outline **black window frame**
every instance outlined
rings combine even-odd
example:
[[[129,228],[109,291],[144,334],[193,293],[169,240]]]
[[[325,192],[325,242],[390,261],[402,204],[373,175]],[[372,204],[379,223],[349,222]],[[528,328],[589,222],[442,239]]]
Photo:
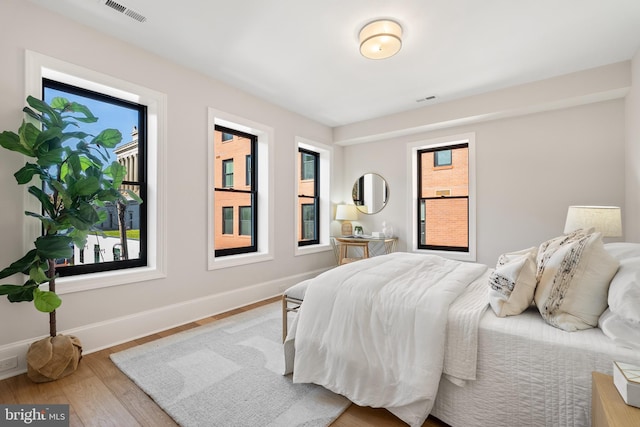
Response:
[[[427,165],[423,165],[422,158],[422,154],[430,152],[434,152],[434,168],[436,164],[436,157],[435,152],[447,150],[452,150],[451,160],[453,164],[453,150],[463,148],[469,148],[469,143],[462,143],[458,144],[453,144],[445,146],[431,147],[417,150],[417,207],[417,249],[422,250],[436,250],[441,251],[470,253],[470,245],[469,241],[470,231],[469,202],[469,195],[465,196],[446,196],[422,197],[422,167],[431,167]],[[427,200],[439,200],[446,199],[467,199],[467,247],[459,246],[429,245],[423,243],[422,235],[426,232],[426,217],[423,221],[422,217],[427,215],[422,212],[427,210],[423,208]],[[426,243],[426,235],[424,240]]]
[[[308,180],[311,178],[305,178],[303,167],[303,154],[305,154],[313,157],[314,185],[314,195],[307,195],[298,193],[298,199],[312,199],[314,203],[301,203],[300,212],[300,235],[303,239],[298,241],[298,246],[306,246],[315,244],[319,244],[320,227],[319,223],[320,213],[320,171],[319,173],[320,153],[300,147],[297,149],[301,153],[300,160],[300,180]],[[314,213],[315,220],[314,229],[314,239],[304,239],[305,230],[304,217],[304,211],[303,206],[312,204],[315,206]]]
[[[219,125],[215,125],[214,130],[224,133],[228,133],[251,140],[250,141],[251,161],[252,165],[250,174],[251,182],[248,190],[225,187],[214,187],[214,201],[216,192],[229,192],[249,194],[252,211],[251,226],[252,231],[250,245],[221,249],[215,249],[214,256],[219,257],[240,254],[258,252],[258,221],[257,221],[259,209],[258,203],[257,158],[257,149],[258,137],[255,135]]]
[[[42,82],[42,99],[45,99],[45,93],[47,89],[56,90],[125,108],[138,110],[138,121],[137,125],[138,137],[138,146],[137,173],[138,181],[123,180],[121,185],[138,186],[139,190],[139,196],[144,202],[139,205],[140,225],[139,250],[138,257],[134,259],[121,259],[117,261],[105,261],[98,263],[71,265],[60,265],[55,268],[60,277],[76,276],[88,274],[142,267],[148,266],[148,237],[147,188],[148,184],[147,175],[148,166],[147,161],[147,106],[128,101],[109,95],[43,77]]]

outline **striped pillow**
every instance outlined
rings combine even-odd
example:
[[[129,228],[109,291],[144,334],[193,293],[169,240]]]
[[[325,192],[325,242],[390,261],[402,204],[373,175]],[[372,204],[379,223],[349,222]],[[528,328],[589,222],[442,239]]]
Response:
[[[537,276],[538,280],[534,300],[543,318],[551,325],[567,331],[573,331],[596,327],[600,316],[607,307],[607,294],[610,283],[620,263],[605,251],[600,232],[578,232],[543,243],[539,248],[537,260]]]

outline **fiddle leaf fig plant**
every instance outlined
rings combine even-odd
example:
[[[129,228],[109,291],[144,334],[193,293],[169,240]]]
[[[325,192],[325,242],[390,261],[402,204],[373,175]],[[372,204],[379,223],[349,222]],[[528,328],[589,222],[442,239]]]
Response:
[[[120,188],[126,173],[125,167],[110,159],[108,149],[114,148],[123,138],[117,129],[105,129],[95,136],[81,131],[82,123],[94,123],[99,119],[85,106],[58,96],[52,100],[50,104],[30,96],[26,99],[28,106],[23,109],[26,116],[17,132],[7,131],[0,133],[0,147],[28,156],[26,164],[14,174],[17,184],[24,185],[36,181],[28,187],[28,193],[37,199],[41,208],[40,212],[24,212],[27,216],[39,220],[44,233],[34,241],[34,248],[0,272],[0,280],[18,273],[24,274],[26,279],[22,285],[8,284],[0,285],[0,295],[6,295],[10,302],[33,301],[37,310],[50,313],[50,337],[56,337],[55,311],[62,303],[55,290],[56,268],[56,259],[67,259],[73,257],[73,245],[83,248],[89,233],[102,233],[97,227],[108,216],[103,208],[106,203],[127,203],[127,198]],[[133,192],[127,191],[129,197],[141,202],[140,198]],[[40,288],[48,283],[48,289]]]

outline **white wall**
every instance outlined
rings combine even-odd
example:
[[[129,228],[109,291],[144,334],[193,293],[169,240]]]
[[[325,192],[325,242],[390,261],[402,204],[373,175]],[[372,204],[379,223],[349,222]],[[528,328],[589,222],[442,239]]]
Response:
[[[567,209],[571,204],[617,205],[622,207],[625,215],[625,160],[624,100],[621,96],[627,92],[630,82],[628,62],[568,77],[484,95],[478,99],[463,100],[379,119],[375,129],[386,137],[380,141],[345,145],[345,199],[356,177],[366,172],[377,172],[387,179],[390,189],[389,204],[378,214],[358,218],[366,232],[379,231],[383,220],[392,223],[396,235],[400,237],[399,248],[406,251],[407,243],[409,197],[407,183],[406,147],[408,143],[468,132],[476,133],[477,205],[477,261],[494,265],[500,253],[536,245],[546,239],[562,233]],[[348,142],[375,138],[370,127],[362,123],[334,130],[334,135]],[[573,91],[567,91],[563,83],[576,80],[591,80],[600,82],[589,87],[577,85]],[[472,124],[453,126],[455,110],[471,118]],[[428,132],[415,131],[419,122],[430,124],[435,130]],[[588,93],[594,90],[602,96],[604,87],[610,95],[602,97]],[[521,104],[515,108],[508,106],[513,98]],[[539,94],[544,89],[548,95]],[[389,138],[390,133],[399,136]]]
[[[168,169],[167,173],[168,275],[165,279],[62,295],[63,305],[58,311],[58,331],[62,332],[71,330],[78,334],[88,350],[108,343],[99,340],[95,331],[127,327],[124,317],[145,313],[147,323],[104,339],[116,340],[146,333],[151,329],[162,329],[169,323],[179,323],[276,295],[296,281],[335,264],[332,251],[294,257],[296,199],[294,192],[296,146],[295,136],[331,145],[331,129],[129,45],[107,37],[93,30],[23,0],[3,0],[0,9],[0,26],[4,36],[0,38],[0,53],[3,59],[0,73],[0,130],[17,130],[23,116],[21,110],[25,103],[25,49],[31,50],[141,85],[166,94],[168,99]],[[267,262],[212,271],[207,270],[207,107],[211,107],[275,128],[275,203],[277,207],[275,222],[275,260]],[[25,164],[20,155],[3,150],[0,156],[0,235],[2,239],[0,266],[4,267],[24,254],[22,245],[23,209],[23,188],[16,184],[12,174]],[[15,344],[48,334],[48,316],[37,312],[30,303],[11,304],[2,296],[0,303],[0,360],[14,350]],[[341,166],[340,149],[334,155],[337,164]],[[171,306],[170,316],[162,310]]]
[[[625,110],[626,114],[626,142],[625,165],[626,174],[625,178],[626,184],[626,214],[624,224],[626,230],[625,235],[628,241],[640,242],[640,130],[640,51],[638,51],[632,61],[631,66],[631,77],[633,85],[629,94],[626,98]]]

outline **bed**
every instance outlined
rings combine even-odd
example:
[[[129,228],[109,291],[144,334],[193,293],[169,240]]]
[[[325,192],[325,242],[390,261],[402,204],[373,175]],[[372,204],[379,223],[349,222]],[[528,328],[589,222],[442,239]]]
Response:
[[[540,426],[589,426],[590,422],[591,371],[611,373],[613,360],[640,365],[640,329],[640,266],[640,244],[603,244],[598,232],[582,231],[549,240],[538,247],[501,255],[495,268],[416,254],[391,254],[338,267],[312,280],[285,342],[286,361],[295,382],[313,382],[346,396],[359,405],[387,408],[410,426],[420,426],[430,413],[452,426]]]

